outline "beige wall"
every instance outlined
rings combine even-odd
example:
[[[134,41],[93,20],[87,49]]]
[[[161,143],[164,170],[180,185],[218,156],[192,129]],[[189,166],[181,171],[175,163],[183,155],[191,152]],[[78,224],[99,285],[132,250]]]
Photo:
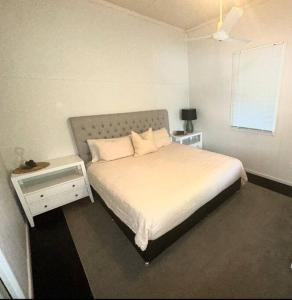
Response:
[[[44,160],[74,153],[74,148],[67,122],[68,117],[74,116],[166,108],[169,112],[171,129],[181,128],[182,124],[179,118],[179,109],[188,106],[188,76],[187,49],[184,39],[186,33],[173,27],[153,22],[118,9],[111,8],[100,4],[99,0],[24,0],[0,0],[0,155],[4,156],[0,163],[0,246],[11,266],[26,296],[28,295],[27,259],[25,245],[25,225],[8,183],[8,175],[4,169],[4,165],[9,171],[18,164],[14,151],[15,146],[25,148],[25,159]]]
[[[269,0],[258,3],[247,8],[243,17],[232,33],[233,36],[252,40],[250,46],[239,42],[218,42],[211,40],[189,42],[190,101],[190,105],[198,108],[198,119],[196,123],[196,127],[203,130],[205,148],[224,153],[240,158],[246,168],[263,175],[292,185],[292,88],[291,84],[292,72],[292,50],[291,46],[292,36],[292,0]],[[231,90],[232,52],[245,47],[250,47],[280,41],[287,41],[283,78],[275,136],[254,131],[230,128]],[[212,32],[216,26],[214,22],[195,31],[189,32],[189,36],[193,37]]]
[[[9,169],[16,165],[14,147],[19,146],[26,149],[26,159],[44,160],[73,153],[74,149],[67,122],[68,117],[73,116],[166,108],[169,112],[171,129],[181,128],[182,124],[179,118],[179,109],[188,106],[188,72],[187,51],[184,32],[173,27],[152,22],[100,4],[98,0],[60,0],[56,1],[44,0],[35,1],[1,0],[0,5],[0,97],[1,104],[0,121],[1,152]]]
[[[287,44],[284,73],[276,133],[274,136],[245,130],[237,130],[230,127],[231,56],[233,51],[240,49],[244,44],[231,42],[219,43],[209,40],[189,43],[189,63],[184,32],[169,26],[156,23],[100,4],[99,0],[41,0],[37,1],[1,0],[0,8],[0,150],[5,162],[0,161],[0,247],[6,256],[25,294],[28,294],[28,285],[25,242],[25,226],[8,183],[7,175],[3,165],[10,169],[16,166],[14,147],[19,146],[26,150],[26,159],[44,160],[73,153],[74,149],[67,122],[68,117],[73,116],[166,108],[169,112],[171,129],[179,129],[183,125],[179,119],[179,109],[189,106],[188,76],[190,76],[190,105],[198,108],[198,119],[194,126],[203,130],[205,148],[239,157],[245,166],[255,172],[292,184],[292,93],[290,81],[292,69],[292,51],[289,43],[292,36],[292,15],[286,12],[292,11],[292,0],[271,0],[248,8],[233,34],[254,40],[253,45],[285,40]],[[212,23],[190,33],[190,37],[214,31],[216,24]]]
[[[4,256],[15,276],[24,296],[29,297],[28,259],[28,255],[26,247],[26,229],[24,221],[12,192],[8,172],[5,170],[2,159],[0,154],[0,232],[0,251]],[[7,275],[7,269],[1,264],[1,273],[4,271]],[[13,283],[9,280],[11,284]]]

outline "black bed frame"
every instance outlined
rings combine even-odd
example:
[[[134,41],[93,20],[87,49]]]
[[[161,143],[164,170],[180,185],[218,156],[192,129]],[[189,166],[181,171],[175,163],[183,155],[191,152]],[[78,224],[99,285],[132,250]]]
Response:
[[[159,238],[153,241],[149,241],[147,249],[145,251],[141,251],[135,243],[135,236],[134,232],[115,215],[106,205],[99,195],[94,191],[96,195],[100,198],[101,202],[106,210],[111,216],[116,223],[128,238],[132,244],[133,244],[137,251],[147,264],[155,258],[162,252],[177,240],[185,233],[189,230],[196,224],[209,214],[226,200],[233,194],[240,189],[241,185],[241,179],[239,179],[215,197],[204,205],[183,222],[179,225],[165,234]]]

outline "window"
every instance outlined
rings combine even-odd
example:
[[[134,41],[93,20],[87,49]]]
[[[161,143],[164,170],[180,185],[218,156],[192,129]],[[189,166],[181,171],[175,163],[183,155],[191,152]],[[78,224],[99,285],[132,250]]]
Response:
[[[232,95],[232,126],[266,131],[275,132],[276,120],[278,101],[280,91],[284,43],[275,44],[243,50],[233,54],[233,72]]]

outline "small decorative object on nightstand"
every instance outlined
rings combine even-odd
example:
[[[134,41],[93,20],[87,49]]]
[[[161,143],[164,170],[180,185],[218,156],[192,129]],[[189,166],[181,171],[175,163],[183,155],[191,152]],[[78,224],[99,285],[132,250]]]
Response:
[[[12,174],[11,177],[12,182],[31,227],[34,227],[34,222],[33,217],[53,209],[88,196],[89,196],[92,203],[94,201],[88,180],[84,163],[77,155],[73,155],[51,160],[48,161],[49,165],[43,169],[27,173],[19,174]]]
[[[179,143],[182,144],[189,145],[193,147],[200,148],[202,149],[203,147],[202,131],[193,131],[193,133],[187,133],[183,135],[179,135],[173,134],[172,137],[173,142]]]
[[[192,120],[196,120],[197,118],[196,109],[182,109],[181,114],[181,119],[186,121],[186,132],[189,133],[193,133],[194,129],[193,130],[193,125]]]
[[[20,174],[33,172],[47,167],[49,166],[49,163],[47,162],[39,162],[35,163],[34,161],[30,160],[20,167],[12,171],[13,174]]]

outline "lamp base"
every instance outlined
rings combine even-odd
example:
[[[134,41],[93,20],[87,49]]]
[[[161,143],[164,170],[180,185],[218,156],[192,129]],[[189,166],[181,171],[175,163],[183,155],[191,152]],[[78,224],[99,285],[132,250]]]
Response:
[[[186,132],[189,133],[193,133],[194,130],[192,121],[191,120],[187,120],[186,123]]]

